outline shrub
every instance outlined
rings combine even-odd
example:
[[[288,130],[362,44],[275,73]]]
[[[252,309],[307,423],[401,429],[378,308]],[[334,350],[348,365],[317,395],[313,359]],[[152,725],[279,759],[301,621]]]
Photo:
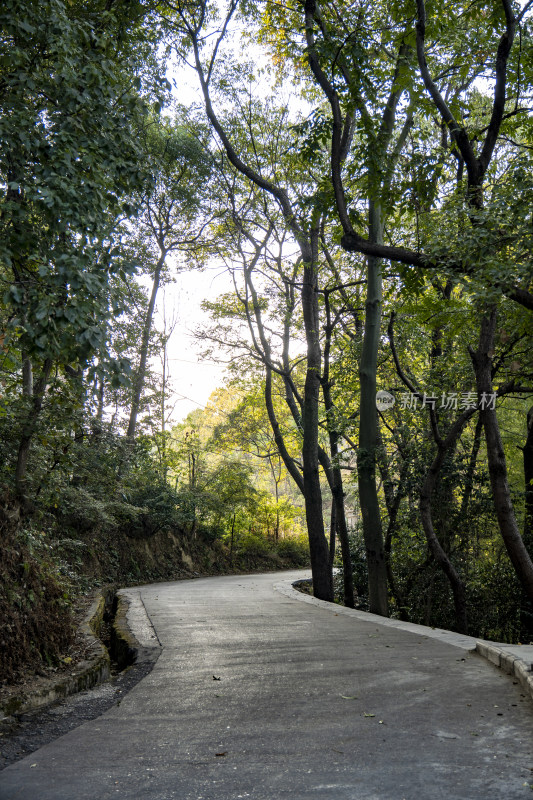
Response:
[[[300,535],[279,539],[276,545],[276,550],[280,557],[286,560],[291,561],[297,566],[307,566],[309,563],[309,544],[307,534],[298,534]]]
[[[0,585],[0,617],[3,621],[0,637],[0,674],[5,681],[16,681],[27,667],[39,668],[43,665],[57,664],[72,640],[73,628],[70,601],[71,586],[50,559],[50,551],[44,537],[27,531],[21,531],[15,535],[7,537],[0,549],[0,571],[2,578]]]
[[[103,530],[114,528],[115,521],[106,503],[93,496],[89,491],[80,487],[65,487],[61,493],[58,504],[57,515],[59,522],[72,530],[84,532],[96,529]]]
[[[240,555],[251,557],[259,557],[267,555],[271,549],[271,545],[266,538],[261,535],[249,532],[240,535],[237,545],[237,550]]]

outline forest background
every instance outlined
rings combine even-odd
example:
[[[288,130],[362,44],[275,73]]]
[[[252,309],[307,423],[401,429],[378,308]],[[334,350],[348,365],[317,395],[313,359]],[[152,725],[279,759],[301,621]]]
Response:
[[[533,428],[532,107],[533,54],[529,3],[486,0],[475,2],[241,2],[9,1],[0,10],[1,49],[0,70],[0,282],[0,448],[2,453],[0,543],[1,679],[13,682],[27,666],[55,669],[69,648],[76,605],[96,584],[138,582],[206,571],[311,565],[316,597],[500,641],[533,639]],[[203,304],[211,320],[197,331],[206,355],[227,363],[226,384],[180,424],[172,423],[167,351],[174,321],[154,322],[158,299],[180,270],[205,271],[216,264],[228,271],[232,289]],[[197,82],[199,102],[183,105],[182,76]]]

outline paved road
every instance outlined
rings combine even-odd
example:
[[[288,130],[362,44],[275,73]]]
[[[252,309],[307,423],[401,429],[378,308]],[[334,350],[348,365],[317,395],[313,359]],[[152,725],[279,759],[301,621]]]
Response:
[[[163,649],[153,671],[114,708],[28,756],[0,773],[0,800],[230,800],[437,800],[512,800],[533,797],[533,706],[513,681],[477,655],[438,640],[335,613],[335,607],[318,607],[289,597],[273,587],[297,575],[282,574],[213,578],[153,585],[131,590],[133,623],[147,641],[155,634],[141,614],[144,605]]]

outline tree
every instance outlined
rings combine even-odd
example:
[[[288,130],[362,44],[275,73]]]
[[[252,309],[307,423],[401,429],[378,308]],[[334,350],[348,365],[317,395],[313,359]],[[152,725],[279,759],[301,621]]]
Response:
[[[330,180],[324,178],[320,187],[321,200],[327,213],[331,215],[331,203],[343,187],[338,181],[342,168],[350,174],[350,214],[361,220],[366,214],[369,240],[382,245],[385,222],[391,209],[391,180],[413,122],[413,107],[410,101],[401,107],[402,99],[411,82],[410,65],[413,50],[408,44],[404,21],[394,18],[383,25],[383,7],[363,4],[358,7],[307,2],[303,19],[301,13],[304,3],[280,7],[271,3],[265,3],[263,34],[278,58],[289,57],[296,64],[298,78],[315,102],[314,120],[301,130],[306,134],[304,146],[313,161],[324,157],[326,148],[331,147]],[[381,331],[382,280],[380,259],[373,254],[367,257],[367,294],[363,344],[359,364],[361,393],[359,418],[358,475],[368,564],[370,607],[376,613],[387,615],[387,575],[376,476],[376,454],[380,444],[375,402],[377,360]],[[330,120],[320,98],[302,74],[301,63],[307,61],[317,86],[332,108]],[[358,154],[355,160],[351,154],[352,149]]]
[[[106,348],[101,329],[108,312],[108,285],[119,247],[116,218],[132,212],[126,198],[146,180],[139,168],[140,152],[135,136],[142,126],[145,104],[139,97],[144,79],[147,99],[152,91],[154,73],[139,11],[122,2],[105,11],[98,2],[80,5],[51,0],[43,3],[12,1],[4,5],[0,14],[0,28],[5,55],[0,75],[2,89],[0,170],[3,193],[0,210],[2,279],[4,286],[4,351],[12,361],[19,358],[23,375],[24,411],[14,473],[17,494],[24,499],[29,450],[54,365],[72,376],[81,374],[92,352]],[[155,82],[163,80],[155,69]],[[127,50],[137,48],[134,56]]]
[[[479,397],[467,345],[478,337],[478,311],[474,299],[448,284],[444,287],[434,281],[421,289],[416,298],[398,298],[389,326],[390,346],[396,370],[404,387],[401,408],[387,426],[395,437],[404,429],[409,432],[411,455],[408,455],[406,441],[401,444],[404,458],[416,459],[420,473],[420,517],[431,554],[448,579],[454,596],[456,628],[465,632],[473,617],[481,617],[471,598],[480,587],[472,588],[489,552],[498,552],[495,521],[488,512],[487,480],[482,479],[478,461],[485,458],[482,442],[483,411],[486,407],[499,405],[498,414],[505,428],[509,428],[508,396],[521,393],[516,358],[524,345],[522,329],[511,326],[512,315],[508,315],[505,341],[497,342],[493,356],[492,379],[494,390]],[[403,320],[399,327],[403,352],[399,357],[393,326],[395,317]],[[425,430],[419,428],[416,417],[426,418]],[[417,336],[412,329],[414,319],[420,332]],[[488,543],[480,548],[480,538]],[[480,535],[479,523],[484,532]]]
[[[194,125],[183,109],[173,122],[154,120],[147,133],[148,162],[154,173],[154,183],[143,200],[141,215],[137,221],[133,250],[144,254],[144,270],[150,273],[152,284],[148,305],[144,318],[137,365],[133,380],[131,406],[127,431],[128,438],[134,438],[147,366],[149,342],[158,291],[168,272],[168,257],[179,255],[182,261],[178,268],[189,267],[192,260],[198,267],[202,263],[208,250],[202,235],[211,215],[209,207],[209,177],[211,166],[209,154],[206,150],[205,136],[199,127]]]
[[[303,431],[302,455],[303,459],[303,489],[306,507],[306,515],[310,546],[314,593],[324,600],[333,600],[332,576],[323,522],[318,450],[318,417],[321,359],[318,297],[316,289],[319,229],[319,213],[316,208],[307,214],[298,213],[288,187],[263,175],[261,165],[254,167],[253,142],[249,141],[251,152],[249,159],[243,152],[244,161],[237,152],[226,127],[214,109],[210,92],[215,79],[218,50],[237,7],[236,0],[232,0],[212,50],[208,56],[206,29],[210,21],[210,11],[206,2],[193,9],[180,3],[173,6],[174,14],[173,21],[182,41],[189,47],[203,94],[207,116],[222,145],[231,164],[252,184],[272,198],[278,206],[301,252],[303,271],[301,299],[307,349],[307,365],[302,417]]]
[[[500,10],[487,21],[471,7],[460,10],[461,21],[469,25],[470,58],[459,70],[460,82],[452,80],[456,58],[464,60],[464,52],[451,51],[440,20],[435,28],[432,61],[440,70],[440,81],[461,110],[466,107],[461,95],[470,89],[469,105],[473,124],[470,129],[458,120],[452,106],[431,76],[426,56],[427,21],[424,0],[417,0],[416,55],[425,90],[442,121],[443,141],[447,142],[448,130],[452,141],[451,154],[458,160],[460,177],[466,171],[464,191],[464,214],[479,237],[481,227],[490,227],[491,217],[483,213],[484,186],[495,150],[509,118],[525,111],[519,108],[520,85],[516,86],[516,102],[511,101],[508,91],[508,68],[516,32],[528,10],[528,5],[518,14],[506,0],[501,3]],[[359,112],[364,126],[368,129],[370,120],[363,98],[360,59],[353,56],[353,43],[364,43],[367,29],[357,28],[357,18],[352,22],[346,12],[342,17],[344,40],[334,39],[334,29],[328,25],[328,6],[309,0],[305,3],[305,26],[308,62],[314,77],[326,96],[331,108],[331,184],[343,233],[342,243],[346,250],[364,253],[368,259],[369,288],[367,326],[377,315],[370,313],[380,298],[375,259],[384,258],[426,270],[440,268],[457,275],[476,274],[515,301],[533,309],[533,296],[515,281],[522,263],[510,278],[482,269],[473,261],[446,255],[434,257],[427,253],[385,245],[380,237],[382,195],[378,196],[375,185],[375,167],[370,163],[368,192],[370,220],[369,234],[365,239],[354,228],[354,214],[349,210],[343,173],[346,157],[346,130],[350,128],[354,107]],[[493,490],[502,535],[521,581],[530,595],[533,591],[533,565],[523,545],[512,509],[495,411],[486,407],[482,411]],[[386,149],[393,132],[394,114],[403,90],[402,71],[406,73],[412,48],[410,31],[401,27],[392,34],[397,54],[396,69],[391,90],[375,140],[382,162],[385,188],[389,189],[401,147],[413,122],[412,114],[408,110],[405,123],[387,160]],[[487,359],[495,344],[489,333],[495,329],[490,308],[483,323],[478,350],[471,355],[476,369],[479,398],[492,391]],[[478,52],[480,36],[483,43],[483,68],[492,58],[493,95],[487,115],[479,115],[479,92],[474,82],[480,68],[473,51]],[[375,517],[379,511],[372,473],[373,458],[367,467],[363,463],[363,507]],[[375,374],[377,341],[376,336],[361,359],[371,376]],[[367,422],[360,432],[370,429],[365,408],[369,410],[375,385],[371,382],[368,392],[362,393],[362,416]],[[373,424],[367,449],[361,455],[370,456],[377,443],[376,430]],[[321,38],[320,51],[314,37],[318,28]],[[372,498],[366,491],[365,477],[369,478]],[[367,22],[371,17],[370,9],[366,9]],[[439,196],[434,186],[433,201]]]
[[[242,197],[232,183],[229,198],[231,218],[226,221],[223,256],[233,277],[235,293],[216,302],[205,304],[216,322],[215,329],[203,333],[202,337],[216,342],[249,369],[252,361],[259,361],[264,367],[264,402],[277,449],[286,469],[300,491],[304,493],[302,462],[304,388],[300,368],[301,358],[291,356],[291,341],[301,336],[302,320],[297,310],[297,293],[302,271],[300,258],[290,252],[290,242],[283,219],[258,198],[244,191]],[[331,562],[334,554],[336,529],[339,533],[344,567],[345,604],[353,607],[354,596],[341,469],[329,372],[329,328],[324,348],[324,368],[320,378],[321,391],[326,401],[326,427],[329,431],[330,456],[323,441],[318,443],[318,459],[333,496],[330,542]],[[289,434],[286,425],[280,425],[280,413],[273,395],[280,383],[296,436]],[[255,138],[255,151],[259,151],[259,139]],[[329,290],[323,290],[324,297],[329,297]],[[294,455],[294,437],[298,456]]]

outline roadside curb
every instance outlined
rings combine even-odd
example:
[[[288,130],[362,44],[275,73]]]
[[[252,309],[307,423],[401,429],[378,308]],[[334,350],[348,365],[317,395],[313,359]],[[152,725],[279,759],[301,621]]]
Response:
[[[122,667],[155,662],[160,653],[159,641],[154,642],[151,634],[149,641],[139,641],[133,633],[128,618],[131,606],[137,621],[144,608],[138,608],[134,598],[110,586],[101,590],[92,603],[84,619],[79,627],[79,632],[86,642],[87,657],[81,662],[73,673],[63,678],[46,678],[38,681],[41,685],[33,691],[22,691],[0,705],[0,725],[12,716],[41,710],[50,705],[69,696],[91,689],[109,680],[111,676],[111,660],[109,652],[99,637],[106,612],[116,601],[116,610],[113,621],[111,634],[113,655]]]
[[[476,651],[486,659],[506,673],[517,678],[524,689],[533,700],[533,674],[532,670],[533,650],[533,645],[518,645],[514,646],[502,644],[498,644],[486,641],[478,641],[476,644]],[[520,650],[520,655],[516,652]]]
[[[86,643],[89,655],[79,665],[77,670],[72,674],[63,678],[50,678],[44,680],[42,686],[35,690],[27,693],[23,691],[0,705],[0,722],[13,715],[31,712],[40,709],[68,696],[91,688],[107,680],[110,676],[110,657],[108,651],[96,635],[102,623],[106,606],[105,595],[101,594],[93,601],[85,618],[81,624],[79,630]]]
[[[130,589],[119,589],[116,594],[117,605],[113,623],[113,650],[118,662],[122,664],[129,664],[154,663],[161,653],[161,645],[143,604],[140,590]]]
[[[293,582],[283,582],[275,585],[275,590],[295,600],[318,606],[335,614],[347,616],[384,627],[395,628],[410,633],[435,639],[468,652],[478,654],[508,674],[517,678],[528,695],[533,701],[533,645],[509,645],[487,641],[445,630],[383,617],[366,612],[327,602],[301,592],[294,587],[300,584],[310,584],[309,578]]]

